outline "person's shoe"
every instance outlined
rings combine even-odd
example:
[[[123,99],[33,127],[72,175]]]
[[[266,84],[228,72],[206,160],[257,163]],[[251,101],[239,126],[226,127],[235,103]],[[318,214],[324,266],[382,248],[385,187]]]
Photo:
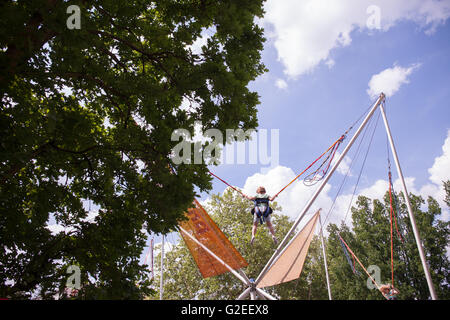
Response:
[[[274,244],[277,245],[278,243],[278,241],[276,237],[273,237]]]
[[[253,245],[254,241],[255,238],[253,236],[250,242],[251,245]]]

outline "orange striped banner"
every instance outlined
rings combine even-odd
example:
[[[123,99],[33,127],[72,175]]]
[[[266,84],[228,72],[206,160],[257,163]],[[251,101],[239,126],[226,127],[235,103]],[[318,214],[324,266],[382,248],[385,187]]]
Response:
[[[180,226],[221,259],[233,269],[237,270],[247,266],[248,264],[246,261],[218,227],[197,200],[194,200],[195,208],[189,208],[186,214],[189,220],[180,222]],[[180,232],[198,267],[201,274],[205,278],[222,274],[230,271],[226,267],[210,255],[200,246],[182,232]]]

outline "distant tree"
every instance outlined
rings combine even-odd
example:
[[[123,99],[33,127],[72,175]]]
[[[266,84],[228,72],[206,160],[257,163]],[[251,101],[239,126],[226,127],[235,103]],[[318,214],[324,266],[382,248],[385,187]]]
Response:
[[[361,196],[352,210],[353,230],[351,231],[344,225],[339,228],[335,225],[329,225],[328,253],[330,257],[330,271],[333,295],[337,299],[385,299],[377,290],[368,290],[367,285],[368,277],[356,262],[356,268],[361,275],[353,274],[352,269],[347,262],[337,234],[340,233],[350,247],[366,268],[370,265],[376,265],[381,269],[381,283],[391,283],[391,262],[389,197],[386,193],[384,203]],[[450,222],[438,220],[441,210],[436,200],[428,197],[426,212],[420,208],[426,203],[421,197],[410,194],[411,203],[435,287],[440,298],[447,299],[450,293],[450,264],[446,254],[450,233]],[[430,295],[404,200],[403,194],[399,193],[398,197],[399,209],[397,220],[400,237],[397,233],[394,220],[393,228],[394,254],[394,285],[400,290],[399,299],[429,299]]]
[[[212,188],[205,164],[188,165],[172,163],[172,149],[180,141],[170,141],[174,129],[184,128],[193,132],[195,120],[202,120],[203,129],[251,129],[257,127],[257,113],[258,95],[247,88],[248,83],[267,70],[261,62],[264,38],[262,30],[254,21],[263,15],[262,0],[189,0],[181,1],[113,0],[68,2],[55,0],[23,1],[8,0],[0,4],[0,137],[0,243],[2,247],[0,258],[0,296],[14,298],[40,297],[45,298],[64,297],[67,266],[75,264],[81,268],[82,286],[78,298],[139,298],[152,292],[146,290],[148,275],[139,264],[139,256],[145,244],[145,230],[163,234],[175,226],[185,210],[192,202],[196,189],[203,191]],[[69,29],[67,25],[69,3],[80,7],[80,29]],[[82,200],[89,200],[100,210],[94,220],[86,222],[88,211]],[[68,229],[55,235],[48,230],[47,225],[56,222]],[[193,50],[193,46],[205,34],[209,36],[200,53]],[[171,174],[170,163],[178,174]]]

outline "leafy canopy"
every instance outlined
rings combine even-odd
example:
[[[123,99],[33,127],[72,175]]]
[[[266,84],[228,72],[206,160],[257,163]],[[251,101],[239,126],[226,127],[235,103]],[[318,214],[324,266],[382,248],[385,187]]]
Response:
[[[55,0],[23,1],[3,1],[0,7],[0,99],[0,242],[2,246],[0,297],[28,297],[32,294],[47,298],[63,295],[67,265],[80,265],[84,287],[78,296],[89,298],[137,298],[149,293],[144,285],[148,275],[137,263],[146,239],[144,230],[163,234],[174,227],[194,198],[195,190],[205,191],[212,188],[205,164],[173,166],[177,174],[172,174],[170,168],[172,149],[179,141],[171,141],[171,133],[178,128],[193,130],[195,120],[201,120],[205,129],[249,129],[257,127],[257,113],[258,95],[247,88],[248,83],[266,71],[260,56],[264,43],[263,30],[253,22],[263,15],[262,0],[187,0],[135,1],[113,0],[68,2]],[[67,29],[67,7],[73,4],[80,6],[81,29]],[[98,216],[87,221],[88,208],[83,204],[87,199],[98,211]],[[67,228],[65,232],[51,233],[47,227],[49,223]],[[200,49],[195,47],[200,38],[208,35],[207,40]]]

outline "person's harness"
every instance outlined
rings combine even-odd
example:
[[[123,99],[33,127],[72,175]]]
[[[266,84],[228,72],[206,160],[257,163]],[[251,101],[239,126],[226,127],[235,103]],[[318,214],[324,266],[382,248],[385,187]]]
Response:
[[[266,218],[272,213],[272,210],[269,205],[269,199],[267,198],[256,198],[254,201],[255,205],[253,209],[252,207],[251,213],[254,214],[256,213],[259,220],[262,225],[264,223]],[[266,208],[264,212],[260,212],[262,211],[259,209],[259,204],[262,204],[260,203],[264,203],[266,204]],[[256,207],[258,207],[258,210],[255,210]]]

